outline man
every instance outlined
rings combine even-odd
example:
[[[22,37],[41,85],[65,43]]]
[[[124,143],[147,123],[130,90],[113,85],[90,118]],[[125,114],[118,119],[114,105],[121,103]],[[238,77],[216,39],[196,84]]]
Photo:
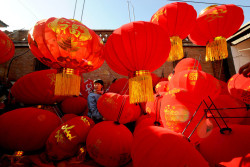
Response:
[[[93,119],[95,123],[101,122],[103,119],[102,115],[99,112],[97,108],[97,102],[99,98],[104,92],[104,82],[100,79],[94,81],[94,91],[89,94],[88,97],[88,109],[89,107],[88,116],[92,119]]]

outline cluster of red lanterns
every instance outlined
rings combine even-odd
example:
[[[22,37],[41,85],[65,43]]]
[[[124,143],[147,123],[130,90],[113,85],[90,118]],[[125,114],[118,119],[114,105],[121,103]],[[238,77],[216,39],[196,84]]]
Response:
[[[29,31],[28,40],[31,52],[42,62],[53,69],[34,72],[26,75],[18,80],[10,90],[16,101],[29,105],[57,105],[50,110],[40,109],[33,107],[17,109],[6,113],[0,116],[0,134],[4,134],[0,139],[0,147],[10,151],[16,151],[21,150],[27,152],[39,151],[43,150],[48,161],[68,161],[72,156],[76,158],[77,163],[83,163],[87,151],[92,159],[97,163],[104,166],[124,166],[132,160],[133,166],[206,166],[226,163],[235,158],[249,155],[250,145],[244,135],[249,136],[249,125],[244,125],[243,118],[248,115],[245,103],[249,104],[249,79],[237,74],[230,79],[227,86],[209,74],[203,71],[200,63],[194,58],[183,58],[182,40],[188,36],[194,44],[207,46],[206,59],[211,61],[226,58],[225,39],[238,30],[244,19],[242,9],[234,5],[212,6],[201,12],[198,18],[193,6],[183,2],[175,2],[167,5],[159,9],[152,17],[150,22],[142,21],[137,21],[126,24],[115,30],[108,39],[105,46],[98,35],[92,30],[76,20],[54,17],[40,21]],[[97,103],[97,107],[105,121],[96,124],[87,115],[88,111],[87,100],[88,95],[93,89],[93,80],[81,81],[81,73],[90,72],[97,69],[103,64],[104,59],[113,71],[128,77],[118,79],[111,84],[107,92],[100,97]],[[169,79],[156,77],[152,72],[160,67],[166,61],[174,61],[182,59],[176,66]],[[0,39],[5,38],[0,44],[4,48],[1,52],[5,57],[0,61],[10,59],[14,52],[14,45],[0,31]],[[228,106],[241,108],[233,112],[225,109],[219,113],[220,109]],[[231,26],[229,21],[235,20],[231,29],[224,28]],[[58,105],[64,116],[58,115]],[[227,118],[231,117],[243,117],[233,120]],[[29,157],[34,162],[37,157]],[[230,150],[227,145],[235,146]],[[213,105],[219,108],[212,109]],[[234,103],[238,106],[230,106]],[[226,128],[220,126],[226,124]],[[230,105],[225,103],[230,101]]]

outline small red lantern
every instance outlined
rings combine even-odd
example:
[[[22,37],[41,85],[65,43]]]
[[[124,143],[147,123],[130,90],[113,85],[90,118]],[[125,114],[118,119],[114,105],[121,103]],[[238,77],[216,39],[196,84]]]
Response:
[[[49,70],[43,70],[27,74],[19,79],[15,83],[11,88],[11,92],[14,97],[16,101],[21,102],[27,104],[52,104],[57,102],[61,102],[61,101],[66,98],[61,96],[56,96],[54,95],[54,91],[56,75],[56,70],[51,69]]]
[[[217,97],[219,95],[220,91],[220,85],[218,80],[211,75],[202,71],[196,70],[186,70],[174,74],[174,75],[169,82],[169,90],[176,88],[179,89],[184,89],[191,93],[189,94],[194,96],[192,97],[197,99],[195,100],[201,101],[209,96],[213,99]]]
[[[248,104],[250,104],[250,78],[248,77],[244,77],[243,74],[239,74],[237,73],[229,79],[228,84],[228,90],[230,94],[231,95],[236,98],[239,99],[244,102]]]
[[[89,94],[94,90],[94,84],[93,80],[89,79],[85,80],[85,81],[81,83],[80,88],[80,90],[81,96],[85,98],[86,99],[87,99]]]
[[[165,62],[169,55],[170,47],[170,43],[168,33],[159,26],[155,24],[148,22],[139,21],[126,24],[119,28],[114,31],[108,39],[105,45],[104,50],[105,59],[110,68],[116,72],[122,75],[129,76],[129,87],[130,103],[137,103],[149,101],[153,101],[153,94],[152,79],[150,73],[158,68]]]
[[[6,62],[11,59],[14,55],[15,51],[15,47],[13,42],[12,41],[5,33],[0,30],[0,64],[2,64]]]
[[[62,108],[63,113],[68,114],[85,115],[87,115],[88,111],[88,107],[87,100],[84,98],[79,96],[77,97],[69,97],[62,101],[61,106],[61,110]]]
[[[80,149],[80,144],[86,143],[86,139],[88,134],[90,130],[94,125],[94,122],[89,117],[83,116],[78,116],[67,121],[53,131],[50,135],[47,141],[46,146],[46,152],[49,158],[49,159],[56,160],[60,160],[71,157]]]
[[[153,167],[157,166],[162,167],[182,167],[186,166],[199,167],[208,167],[209,165],[198,151],[194,148],[192,144],[187,141],[182,135],[165,128],[154,126],[149,126],[136,132],[133,142],[132,149],[131,153],[134,167]]]
[[[174,2],[176,3],[171,3],[166,5],[161,8],[152,16],[151,21],[152,22],[157,24],[164,28],[169,34],[171,43],[171,50],[168,59],[168,61],[173,61],[181,59],[184,55],[183,53],[182,40],[186,38],[189,34],[195,25],[196,19],[197,14],[195,9],[190,5],[184,2]]]
[[[228,56],[227,44],[226,39],[235,33],[239,29],[242,24],[244,20],[244,16],[242,8],[232,4],[227,5],[219,5],[221,6],[213,5],[208,7],[201,12],[196,20],[196,24],[193,30],[189,35],[189,39],[195,44],[203,46],[206,46],[206,61],[211,61],[223,59],[227,58]]]
[[[139,105],[131,104],[129,102],[129,96],[127,95],[121,95],[114,93],[105,93],[98,99],[97,106],[98,110],[105,119],[111,121],[117,121],[120,123],[125,124],[131,122],[136,121],[141,114],[141,110]]]
[[[61,72],[56,75],[55,92],[56,95],[74,95],[78,96],[80,91],[80,74],[84,72],[89,72],[97,69],[103,64],[104,60],[102,56],[103,43],[100,37],[93,31],[81,23],[75,20],[62,18],[55,18],[53,17],[46,20],[42,20],[36,23],[36,25],[29,31],[28,38],[29,45],[32,52],[42,63],[56,69]]]
[[[168,88],[169,81],[161,81],[160,83],[159,81],[155,87],[155,91],[156,93],[165,92],[169,91],[169,86]]]
[[[122,95],[127,94],[127,96],[129,92],[128,88],[129,90],[129,83],[127,78],[122,78],[115,80],[115,82],[111,84],[107,91],[108,92],[110,92],[117,93]]]
[[[86,143],[87,150],[91,158],[92,158],[98,163],[104,166],[121,166],[127,163],[131,158],[130,153],[131,155],[131,149],[133,138],[133,136],[131,132],[125,126],[121,124],[117,124],[112,121],[104,121],[95,125],[93,129],[89,132]]]
[[[30,107],[31,108],[22,108],[10,111],[0,116],[0,145],[1,147],[11,151],[19,151],[17,150],[26,151],[35,151],[40,149],[44,147],[46,142],[50,135],[61,123],[59,117],[55,114],[49,111]]]
[[[185,58],[181,60],[177,63],[177,64],[174,69],[175,73],[176,73],[187,70],[198,70],[202,71],[202,68],[199,61],[193,58]]]

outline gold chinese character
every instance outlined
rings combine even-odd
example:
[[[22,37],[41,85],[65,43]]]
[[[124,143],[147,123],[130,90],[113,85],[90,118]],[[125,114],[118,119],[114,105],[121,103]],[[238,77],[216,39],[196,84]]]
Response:
[[[213,12],[208,13],[206,18],[204,19],[207,20],[208,20],[208,22],[215,20],[217,18],[222,18],[225,16],[221,15],[219,15],[227,12],[226,8],[225,10],[223,9],[216,9],[212,11]]]
[[[62,129],[65,134],[66,132],[66,137],[70,140],[71,140],[77,136],[74,136],[72,137],[69,130],[70,129],[74,128],[76,126],[73,125],[69,127],[68,126],[67,124],[63,126],[62,126],[61,130]]]
[[[166,10],[164,9],[162,9],[158,11],[153,15],[153,17],[152,21],[153,23],[156,18],[158,22],[159,19],[159,16],[165,14],[166,12]]]

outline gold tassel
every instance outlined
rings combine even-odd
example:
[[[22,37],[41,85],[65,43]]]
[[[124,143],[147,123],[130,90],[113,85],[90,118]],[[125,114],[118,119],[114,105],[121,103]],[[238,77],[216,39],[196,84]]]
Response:
[[[184,56],[183,52],[182,39],[178,37],[180,36],[173,36],[171,37],[170,38],[171,44],[171,48],[168,59],[166,60],[169,61],[173,61],[182,59]]]
[[[152,78],[150,72],[146,70],[139,70],[141,71],[137,71],[132,75],[134,76],[129,79],[129,95],[130,103],[139,103],[143,102],[152,101],[154,100],[153,91]]]
[[[62,72],[56,74],[55,89],[55,95],[68,96],[74,95],[79,96],[80,90],[80,81],[81,79],[78,73],[74,73],[77,72],[73,69],[67,68],[63,68]]]
[[[214,41],[208,43],[206,47],[206,61],[211,61],[224,59],[228,57],[228,53],[227,46],[226,38],[219,36],[214,39]]]

